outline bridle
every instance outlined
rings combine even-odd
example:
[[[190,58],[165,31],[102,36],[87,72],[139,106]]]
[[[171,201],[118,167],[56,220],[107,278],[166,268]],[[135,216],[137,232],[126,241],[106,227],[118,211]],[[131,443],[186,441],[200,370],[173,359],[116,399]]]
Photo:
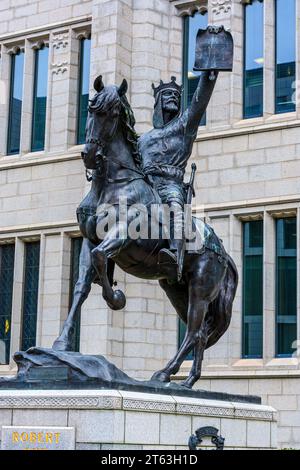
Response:
[[[111,156],[108,158],[106,155],[106,151],[109,144],[115,137],[120,119],[120,113],[115,121],[113,131],[109,139],[105,141],[98,138],[91,138],[86,140],[86,144],[92,144],[97,145],[96,156],[96,171],[103,167],[105,168],[103,178],[109,183],[116,183],[114,184],[128,183],[140,179],[146,179],[146,175],[139,169],[128,166]],[[108,166],[109,162],[112,162],[120,167],[120,168],[132,171],[138,175],[134,177],[128,177],[116,179],[109,178],[107,177],[108,171]],[[86,178],[88,182],[93,181],[93,175],[90,170],[86,169]]]

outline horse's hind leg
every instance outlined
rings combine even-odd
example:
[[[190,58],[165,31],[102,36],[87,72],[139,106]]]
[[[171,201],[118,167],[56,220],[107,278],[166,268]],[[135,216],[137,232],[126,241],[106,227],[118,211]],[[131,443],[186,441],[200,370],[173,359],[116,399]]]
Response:
[[[202,329],[206,315],[208,311],[209,305],[217,295],[220,289],[226,270],[224,264],[219,262],[217,255],[208,249],[204,254],[200,255],[193,265],[193,272],[189,281],[189,304],[187,316],[187,330],[183,341],[176,355],[167,365],[164,369],[154,374],[153,379],[165,382],[170,381],[170,377],[178,372],[181,365],[190,351],[197,346],[200,340],[203,340],[202,335]],[[201,360],[201,356],[199,356],[199,361]]]
[[[201,327],[198,341],[194,348],[194,358],[192,368],[187,379],[181,385],[187,388],[192,388],[194,384],[198,381],[201,376],[201,371],[204,354],[207,343],[208,337],[208,329],[205,320],[204,320],[202,329]]]
[[[68,316],[64,324],[63,329],[59,337],[55,341],[52,349],[64,351],[68,351],[72,349],[74,332],[75,331],[74,326],[76,319],[82,305],[87,298],[90,292],[92,283],[96,276],[96,272],[92,264],[91,251],[93,249],[94,245],[90,243],[88,239],[84,238],[80,254],[79,273],[78,281],[75,286],[72,305]]]
[[[200,339],[200,334],[201,326],[207,312],[208,308],[209,302],[201,300],[196,303],[190,303],[188,313],[188,320],[186,333],[183,341],[177,353],[174,358],[170,361],[164,369],[155,373],[152,378],[153,380],[157,380],[165,382],[169,382],[171,376],[177,373],[182,363],[188,354],[192,349],[196,347]]]

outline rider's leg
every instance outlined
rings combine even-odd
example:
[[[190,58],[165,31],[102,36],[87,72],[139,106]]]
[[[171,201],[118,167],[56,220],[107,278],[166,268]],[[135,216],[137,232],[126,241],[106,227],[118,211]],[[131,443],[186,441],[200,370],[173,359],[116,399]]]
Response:
[[[117,254],[131,243],[131,240],[126,237],[124,239],[123,234],[127,232],[127,223],[126,226],[120,223],[115,225],[107,234],[105,238],[92,252],[92,262],[100,279],[100,283],[103,288],[103,297],[106,301],[109,307],[114,310],[119,310],[125,307],[126,301],[124,294],[121,290],[114,291],[109,280],[107,270],[107,264],[109,258],[113,259]]]
[[[96,275],[96,272],[92,264],[91,251],[95,246],[86,238],[83,241],[81,251],[80,253],[79,274],[78,280],[75,286],[73,300],[71,308],[60,335],[55,341],[53,345],[53,349],[66,351],[72,349],[73,343],[73,338],[75,329],[74,327],[77,315],[79,314],[81,306],[87,298],[91,289],[92,283]]]
[[[169,249],[162,249],[159,254],[159,264],[173,264],[177,265],[178,273],[178,281],[180,281],[182,273],[182,262],[181,260],[184,243],[184,213],[182,205],[177,201],[172,201],[168,204],[169,206],[169,215],[170,213],[169,222],[170,226],[168,231],[169,235]]]

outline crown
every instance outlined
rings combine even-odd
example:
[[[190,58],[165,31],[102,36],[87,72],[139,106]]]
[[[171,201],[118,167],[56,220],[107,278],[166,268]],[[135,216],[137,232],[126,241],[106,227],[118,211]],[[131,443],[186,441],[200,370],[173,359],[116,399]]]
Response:
[[[154,91],[154,98],[156,98],[159,92],[169,89],[176,90],[181,96],[183,88],[182,86],[177,84],[176,81],[176,77],[172,76],[171,78],[171,82],[167,83],[164,83],[161,79],[160,81],[160,85],[157,87],[156,88],[154,84],[152,84],[152,87]]]

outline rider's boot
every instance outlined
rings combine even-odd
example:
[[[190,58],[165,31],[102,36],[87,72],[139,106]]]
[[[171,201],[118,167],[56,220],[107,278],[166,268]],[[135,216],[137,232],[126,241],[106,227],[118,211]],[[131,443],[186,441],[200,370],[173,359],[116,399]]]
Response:
[[[163,270],[167,270],[170,274],[168,275],[174,280],[180,281],[182,276],[182,268],[179,261],[181,257],[181,253],[183,242],[181,239],[174,239],[170,241],[170,249],[165,248],[160,250],[158,258],[158,262],[160,266]]]

